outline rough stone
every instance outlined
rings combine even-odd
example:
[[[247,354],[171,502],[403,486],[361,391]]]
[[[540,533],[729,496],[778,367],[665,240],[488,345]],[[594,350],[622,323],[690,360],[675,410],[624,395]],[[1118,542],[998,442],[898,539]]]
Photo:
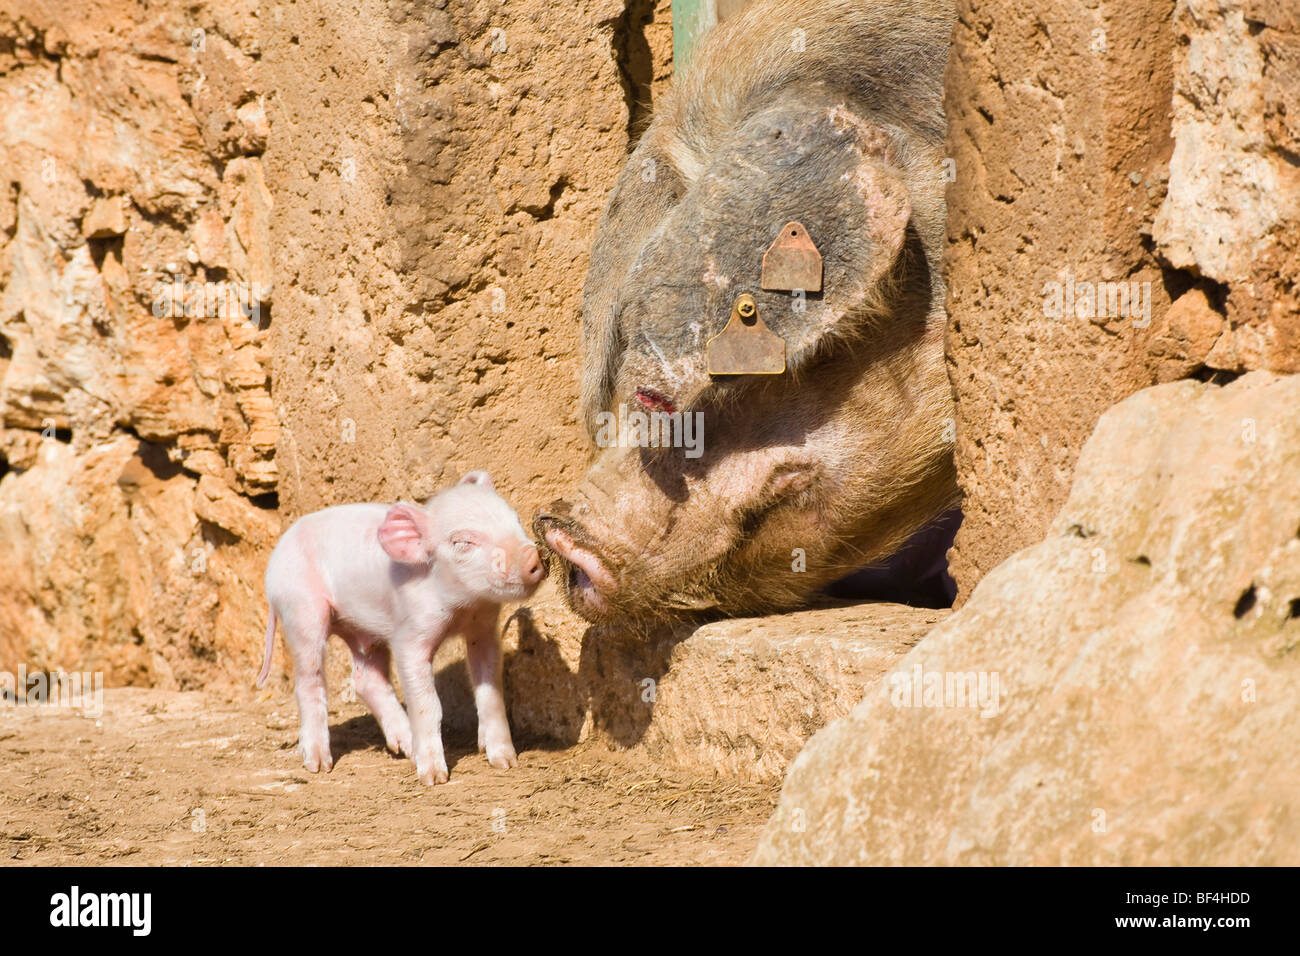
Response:
[[[255,619],[260,556],[279,528],[276,519],[233,492],[218,477],[203,479],[224,507],[196,501],[194,481],[167,459],[165,448],[123,435],[81,451],[53,438],[41,441],[28,468],[12,471],[0,485],[0,601],[0,659],[11,674],[20,662],[29,669],[101,671],[110,685],[128,683],[171,689],[191,688],[209,683],[220,670],[221,641],[245,643]]]
[[[275,510],[277,425],[269,391],[265,330],[245,319],[238,293],[255,282],[270,285],[269,196],[261,172],[256,115],[240,108],[258,100],[256,19],[249,4],[130,3],[40,0],[1,5],[0,90],[0,472],[0,508],[6,528],[0,550],[0,668],[99,668],[108,682],[183,688],[242,676],[261,618],[260,565],[280,526]]]
[[[1143,391],[1104,414],[1082,453],[1071,495],[1043,541],[1016,554],[986,576],[963,608],[931,632],[847,717],[819,733],[795,761],[755,858],[760,863],[1131,865],[1295,865],[1300,857],[1300,525],[1300,378],[1256,372],[1223,387],[1183,380]],[[962,706],[954,678],[984,674],[986,697],[995,707]],[[933,678],[952,685],[953,696],[908,696]]]
[[[568,5],[488,0],[449,5],[327,0],[310,6],[281,5],[264,19],[261,67],[272,133],[265,158],[277,283],[273,323],[272,391],[280,424],[281,504],[286,519],[339,501],[425,497],[471,468],[487,468],[515,508],[526,515],[580,477],[588,454],[576,421],[580,290],[596,219],[636,131],[667,71],[669,3],[588,0]]]
[[[1294,118],[1300,104],[1300,18],[1285,6],[1261,0],[1178,0],[1174,20],[1178,41],[1174,65],[1173,129],[1175,140],[1167,192],[1151,231],[1161,257],[1174,266],[1213,281],[1228,329],[1204,364],[1212,368],[1237,372],[1262,368],[1291,372],[1300,371],[1300,300],[1293,278],[1300,269],[1300,128]]]
[[[870,604],[751,619],[737,619],[707,624],[673,648],[664,676],[652,688],[645,677],[632,683],[631,707],[653,703],[650,721],[637,747],[660,764],[710,768],[720,775],[757,780],[779,779],[813,733],[852,710],[865,691],[950,612],[886,604]],[[653,688],[654,702],[644,701]]]
[[[965,519],[949,558],[962,601],[991,567],[1041,537],[1064,501],[1079,451],[1102,413],[1120,399],[1157,382],[1225,370],[1300,371],[1300,306],[1293,279],[1299,269],[1300,175],[1297,127],[1300,26],[1286,6],[1261,0],[1187,0],[1146,4],[1104,0],[1082,14],[1074,3],[1011,4],[995,0],[962,0],[947,77],[949,148],[956,172],[948,193],[949,368],[958,406],[955,451]],[[1139,291],[1142,308],[1122,307],[1125,288]]]
[[[100,239],[121,236],[127,232],[127,219],[124,196],[97,198],[82,223],[82,235],[89,239]]]
[[[949,612],[885,604],[835,606],[763,618],[730,619],[678,630],[636,635],[615,633],[588,626],[567,610],[549,584],[538,600],[516,613],[507,629],[505,672],[512,725],[520,735],[571,744],[591,740],[647,754],[661,765],[710,770],[719,774],[755,780],[778,780],[808,738],[826,723],[849,712],[865,689]],[[455,649],[439,666],[453,699],[465,701],[458,710],[473,714],[468,688],[453,688],[462,667]]]
[[[423,496],[470,467],[487,467],[525,513],[582,470],[585,455],[575,423],[577,302],[591,230],[631,139],[670,72],[669,0],[586,0],[559,13],[541,3],[480,0],[452,8],[376,1],[300,9],[288,4],[38,0],[0,3],[0,261],[0,501],[11,533],[0,546],[0,667],[80,667],[91,661],[109,680],[167,687],[247,682],[261,657],[263,565],[283,521],[337,501]]]

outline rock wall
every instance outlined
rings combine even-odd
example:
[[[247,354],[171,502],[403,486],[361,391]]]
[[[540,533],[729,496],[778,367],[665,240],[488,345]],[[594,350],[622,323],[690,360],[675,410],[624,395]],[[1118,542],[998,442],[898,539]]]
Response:
[[[966,515],[950,559],[963,601],[983,574],[1012,553],[1039,539],[1064,501],[1079,451],[1105,408],[1143,387],[1188,376],[1259,369],[1300,372],[1300,309],[1295,290],[1300,193],[1297,111],[1300,26],[1285,5],[1251,0],[1161,0],[1141,4],[1104,0],[1083,12],[1074,4],[1018,5],[991,0],[962,0],[946,82],[955,181],[949,186],[949,365],[958,406],[956,456]]]
[[[1295,119],[1300,87],[1300,21],[1282,5],[1245,0],[1017,5],[988,0],[962,0],[946,82],[955,179],[948,193],[948,362],[957,402],[956,460],[964,497],[964,523],[949,557],[964,603],[873,685],[853,713],[816,734],[793,764],[754,861],[781,864],[1293,865],[1300,856],[1296,648],[1300,641],[1300,375],[1300,349],[1300,312],[1295,283],[1300,216],[1300,144]]]
[[[271,222],[280,284],[274,327],[274,390],[282,431],[283,503],[286,517],[342,500],[426,496],[472,467],[492,468],[499,487],[525,513],[579,475],[586,461],[575,410],[578,296],[595,219],[667,63],[628,22],[653,11],[607,0],[557,9],[545,4],[369,2],[282,6],[267,28],[262,66],[275,130],[267,156],[269,182],[277,199]]]
[[[261,161],[269,130],[254,70],[259,51],[253,5],[50,2],[7,3],[0,17],[0,102],[4,104],[0,150],[0,598],[0,666],[102,669],[111,681],[182,687],[206,681],[221,670],[221,653],[246,644],[257,628],[259,564],[276,531],[277,425],[271,398],[267,342],[260,316],[271,303],[270,198]]]
[[[264,560],[282,525],[305,511],[346,500],[426,495],[471,467],[488,467],[523,512],[575,477],[585,460],[572,410],[576,407],[577,299],[590,238],[605,193],[669,70],[668,0],[588,0],[560,9],[538,2],[191,3],[120,0],[5,0],[0,3],[0,654],[0,667],[103,669],[109,682],[174,687],[246,681],[260,656]]]

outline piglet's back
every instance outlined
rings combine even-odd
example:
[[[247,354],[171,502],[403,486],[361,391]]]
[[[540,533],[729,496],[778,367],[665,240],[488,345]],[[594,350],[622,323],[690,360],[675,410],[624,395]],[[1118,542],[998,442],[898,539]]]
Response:
[[[277,543],[268,564],[266,579],[268,596],[286,589],[318,586],[330,602],[337,607],[341,597],[369,579],[379,582],[386,580],[391,572],[392,562],[379,544],[378,530],[391,506],[383,503],[356,503],[330,507],[304,516],[296,521]]]

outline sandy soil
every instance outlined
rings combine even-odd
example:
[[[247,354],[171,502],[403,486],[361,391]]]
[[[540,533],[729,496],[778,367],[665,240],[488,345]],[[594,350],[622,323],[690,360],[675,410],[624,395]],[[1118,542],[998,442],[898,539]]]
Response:
[[[0,706],[0,862],[8,865],[515,864],[740,864],[749,856],[775,803],[776,787],[658,771],[644,760],[594,744],[560,751],[521,747],[519,768],[507,772],[492,769],[468,741],[447,741],[451,783],[431,789],[417,783],[411,763],[386,753],[377,725],[361,705],[342,703],[330,711],[335,767],[331,774],[311,775],[302,768],[296,752],[296,710],[291,697],[241,701],[202,694],[123,689],[106,691],[103,715],[96,720],[67,709]]]

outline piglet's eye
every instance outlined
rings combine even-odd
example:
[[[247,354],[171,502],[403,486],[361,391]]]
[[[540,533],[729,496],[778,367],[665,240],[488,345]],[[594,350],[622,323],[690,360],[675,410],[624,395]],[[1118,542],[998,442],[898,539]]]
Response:
[[[453,539],[452,544],[454,552],[462,555],[467,554],[475,548],[475,543],[470,539]]]

